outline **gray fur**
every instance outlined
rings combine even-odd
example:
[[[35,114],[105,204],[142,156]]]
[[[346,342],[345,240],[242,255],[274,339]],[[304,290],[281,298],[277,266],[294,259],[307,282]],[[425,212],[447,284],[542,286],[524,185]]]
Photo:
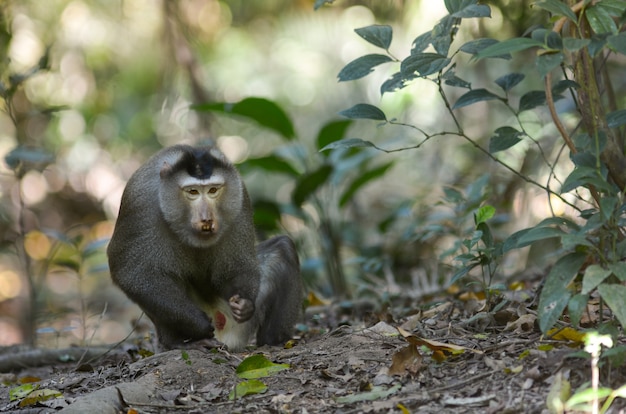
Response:
[[[236,170],[216,148],[200,148],[178,145],[161,150],[136,171],[128,182],[123,194],[118,220],[107,251],[112,279],[126,294],[129,298],[139,305],[155,324],[160,345],[167,350],[196,340],[212,338],[214,329],[209,316],[216,309],[224,309],[224,304],[237,295],[253,314],[247,312],[236,322],[245,324],[244,334],[236,333],[238,340],[228,344],[237,349],[256,333],[258,344],[278,344],[289,338],[294,324],[299,317],[302,298],[302,286],[297,255],[292,241],[284,236],[261,243],[256,250],[251,205],[244,184]],[[224,175],[225,185],[217,200],[212,216],[217,223],[215,233],[198,235],[191,221],[190,207],[179,186],[182,177],[188,180],[190,170]],[[179,162],[190,152],[202,155],[201,162],[215,162],[206,168],[190,167]],[[226,318],[234,318],[231,312]]]

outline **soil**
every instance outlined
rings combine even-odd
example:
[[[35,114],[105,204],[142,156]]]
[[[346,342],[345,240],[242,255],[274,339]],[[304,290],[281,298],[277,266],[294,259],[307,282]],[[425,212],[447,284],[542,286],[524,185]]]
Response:
[[[174,350],[145,357],[144,347],[133,345],[116,346],[102,356],[102,349],[92,349],[84,356],[96,358],[79,361],[82,349],[13,351],[0,355],[0,369],[4,385],[0,388],[0,412],[35,413],[323,413],[537,413],[559,412],[554,405],[581,386],[588,386],[591,377],[590,360],[583,357],[582,344],[574,340],[547,338],[537,330],[536,317],[528,297],[518,302],[513,294],[499,309],[486,312],[485,301],[471,295],[432,302],[417,313],[395,318],[406,306],[368,316],[344,313],[345,307],[323,307],[308,311],[307,326],[288,348],[270,347],[251,348],[248,352],[232,353],[222,348]],[[264,392],[228,399],[234,387],[245,380],[237,375],[236,368],[247,356],[261,354],[275,363],[288,364],[289,368],[258,380],[267,386]],[[625,372],[606,363],[600,373],[604,386],[618,387],[626,382]],[[55,398],[48,399],[19,396],[12,401],[9,394],[22,383],[31,383]],[[617,399],[609,412],[617,412],[625,406],[624,401]],[[59,363],[59,356],[74,356],[71,363]],[[39,367],[20,368],[28,364]]]

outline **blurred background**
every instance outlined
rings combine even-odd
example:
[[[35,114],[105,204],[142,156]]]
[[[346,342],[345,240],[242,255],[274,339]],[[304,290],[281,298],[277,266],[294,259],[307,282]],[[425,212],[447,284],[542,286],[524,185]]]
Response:
[[[1,0],[0,5],[0,70],[4,100],[0,120],[0,209],[0,345],[28,342],[53,347],[77,343],[110,343],[126,338],[140,312],[109,280],[104,249],[112,231],[125,182],[141,163],[163,146],[212,140],[240,166],[252,198],[277,208],[277,221],[264,225],[260,238],[275,232],[288,233],[298,242],[307,288],[329,298],[373,297],[380,303],[401,292],[416,297],[444,287],[454,270],[450,253],[473,226],[472,212],[486,200],[497,208],[496,229],[506,234],[529,225],[550,211],[545,194],[502,169],[459,137],[443,135],[429,140],[418,149],[388,154],[363,149],[358,162],[349,164],[310,199],[293,207],[294,178],[248,166],[246,161],[275,154],[300,161],[296,170],[303,175],[333,157],[319,152],[314,140],[323,126],[343,119],[337,113],[359,102],[370,103],[383,109],[389,117],[433,133],[454,128],[433,82],[419,80],[407,88],[381,96],[378,86],[398,68],[382,66],[362,80],[338,83],[337,74],[347,63],[364,54],[380,52],[353,32],[355,28],[384,23],[394,28],[390,53],[401,59],[409,54],[414,40],[447,14],[443,0],[337,1],[314,10],[313,0],[46,0]],[[492,18],[464,20],[454,46],[477,37],[507,38],[521,35],[525,28],[548,19],[530,8],[531,1],[491,0]],[[241,118],[192,110],[189,105],[207,102],[237,102],[249,97],[263,97],[280,105],[296,127],[295,139],[287,140],[272,131]],[[371,120],[350,123],[345,137],[360,137],[387,149],[416,145],[424,138],[413,129],[395,125],[380,126]],[[457,58],[457,74],[480,86],[506,73],[524,69],[525,59],[473,62],[468,55]],[[480,104],[458,113],[466,131],[484,146],[505,113]],[[521,145],[505,155],[508,163],[540,180],[550,172],[542,170],[535,147]],[[345,178],[382,165],[384,174],[360,188],[347,203],[336,202]],[[525,112],[530,131],[538,136],[552,134],[545,111]],[[506,260],[499,270],[504,278],[529,266],[526,251]],[[447,199],[444,188],[454,188],[466,201]],[[524,80],[527,89],[541,86],[540,78]],[[463,91],[449,90],[450,97],[459,97]]]

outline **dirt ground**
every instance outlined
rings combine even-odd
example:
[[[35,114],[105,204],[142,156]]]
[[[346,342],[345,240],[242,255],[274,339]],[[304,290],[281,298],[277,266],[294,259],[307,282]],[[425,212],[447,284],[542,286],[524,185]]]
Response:
[[[534,313],[528,301],[509,300],[498,311],[484,312],[484,301],[456,297],[436,302],[418,312],[398,317],[403,311],[381,312],[358,321],[330,307],[307,312],[307,328],[289,349],[278,347],[263,347],[235,354],[223,349],[174,350],[142,358],[136,345],[117,346],[101,357],[102,349],[91,349],[88,356],[95,359],[78,363],[82,349],[26,351],[6,350],[0,356],[1,387],[0,392],[0,412],[33,413],[307,413],[549,413],[547,402],[559,400],[569,386],[573,392],[591,380],[589,359],[581,357],[582,345],[576,341],[547,339],[538,331]],[[289,364],[289,368],[259,380],[266,386],[265,391],[230,400],[229,396],[237,384],[245,381],[234,372],[241,361],[252,354],[262,354],[275,363]],[[53,397],[47,400],[19,396],[10,401],[10,390],[29,382]],[[611,369],[607,363],[601,371],[603,385],[615,388],[626,382],[624,369]],[[619,412],[626,404],[618,398],[609,412]],[[71,362],[60,363],[58,357],[71,356]],[[25,365],[41,365],[37,367],[19,368]]]

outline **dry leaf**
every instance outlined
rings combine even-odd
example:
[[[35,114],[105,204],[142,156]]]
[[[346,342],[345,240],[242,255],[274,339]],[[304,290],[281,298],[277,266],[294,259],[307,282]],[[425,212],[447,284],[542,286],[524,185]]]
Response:
[[[389,369],[389,375],[403,375],[408,373],[409,375],[414,376],[418,373],[422,365],[422,357],[415,345],[409,344],[408,346],[395,353],[392,358],[392,363]]]
[[[408,332],[398,326],[398,331],[410,344],[418,346],[425,346],[433,352],[432,358],[439,362],[443,361],[450,355],[455,355],[463,353],[467,350],[479,354],[484,353],[481,351],[452,344],[448,344],[422,338]]]

